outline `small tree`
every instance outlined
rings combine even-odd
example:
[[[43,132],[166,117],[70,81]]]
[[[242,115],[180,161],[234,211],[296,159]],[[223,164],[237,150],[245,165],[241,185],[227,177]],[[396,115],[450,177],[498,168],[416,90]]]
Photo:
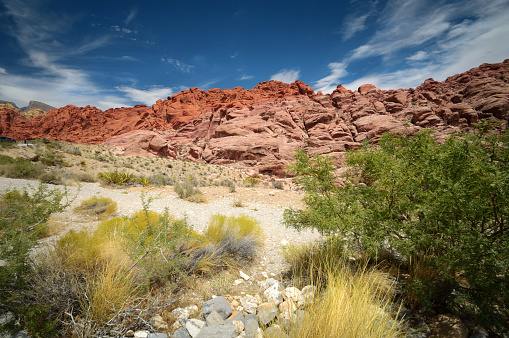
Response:
[[[61,203],[66,192],[57,189],[49,190],[46,185],[41,184],[30,194],[26,189],[22,192],[15,190],[7,191],[0,199],[0,259],[4,263],[0,267],[0,305],[15,313],[22,311],[26,301],[27,276],[30,274],[32,265],[30,255],[31,251],[37,243],[40,232],[45,230],[45,223],[52,213],[61,211],[70,204],[69,200],[65,203]]]
[[[356,244],[373,254],[384,248],[392,250],[405,260],[417,259],[424,267],[433,271],[434,278],[430,281],[416,276],[410,286],[423,305],[433,305],[433,299],[426,298],[439,288],[446,289],[450,304],[478,315],[484,322],[501,327],[506,326],[509,319],[509,286],[507,273],[509,266],[509,132],[488,135],[485,128],[479,127],[477,132],[450,137],[442,144],[438,144],[429,130],[410,136],[384,134],[378,146],[368,145],[347,155],[347,164],[351,169],[343,178],[343,185],[337,185],[332,160],[317,156],[310,157],[303,151],[298,151],[292,169],[296,176],[296,180],[306,191],[306,210],[286,210],[285,224],[297,228],[315,228],[325,234],[333,235]]]

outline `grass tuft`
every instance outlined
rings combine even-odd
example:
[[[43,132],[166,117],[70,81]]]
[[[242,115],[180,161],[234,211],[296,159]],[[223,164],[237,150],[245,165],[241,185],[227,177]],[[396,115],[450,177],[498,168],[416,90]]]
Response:
[[[105,219],[109,217],[117,211],[117,203],[110,198],[94,196],[86,200],[82,201],[80,206],[75,208],[74,211],[78,213],[84,214],[90,216],[94,216],[100,219]]]
[[[253,238],[257,245],[261,245],[265,238],[263,231],[257,220],[249,216],[245,215],[227,217],[226,215],[216,214],[211,216],[209,225],[205,231],[205,236],[215,243],[219,243],[228,236],[232,236],[239,238],[250,236]]]

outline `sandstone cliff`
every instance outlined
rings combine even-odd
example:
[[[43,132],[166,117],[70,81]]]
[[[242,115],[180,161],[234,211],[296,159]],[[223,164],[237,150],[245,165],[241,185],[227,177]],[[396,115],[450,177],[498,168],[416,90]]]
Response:
[[[388,131],[396,133],[413,133],[422,128],[434,128],[439,138],[451,132],[471,128],[471,124],[487,118],[507,123],[509,107],[509,60],[496,64],[485,64],[464,73],[453,76],[442,82],[429,79],[415,89],[381,90],[368,83],[351,92],[340,85],[330,96],[314,92],[312,88],[300,81],[290,84],[274,81],[264,82],[250,90],[240,88],[203,90],[192,88],[158,101],[151,107],[141,105],[130,108],[110,109],[104,112],[94,107],[82,107],[68,106],[47,112],[46,116],[27,119],[14,109],[0,108],[0,134],[17,139],[44,138],[90,144],[105,143],[116,145],[120,154],[175,157],[218,164],[235,164],[261,173],[282,176],[295,148],[305,148],[312,154],[328,154],[338,157],[346,150],[358,148],[364,140],[377,141],[381,134]]]

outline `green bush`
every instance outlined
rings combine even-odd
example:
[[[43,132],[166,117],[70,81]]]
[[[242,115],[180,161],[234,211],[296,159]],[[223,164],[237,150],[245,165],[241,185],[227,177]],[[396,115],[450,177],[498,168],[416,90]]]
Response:
[[[63,180],[62,176],[59,173],[51,171],[41,174],[39,177],[42,183],[50,184],[59,185],[63,184]]]
[[[292,168],[297,181],[307,192],[305,199],[306,210],[285,210],[285,223],[298,229],[315,228],[325,234],[333,235],[374,254],[383,250],[390,250],[405,262],[418,261],[425,268],[431,270],[437,275],[423,274],[426,278],[413,275],[407,287],[418,297],[422,305],[433,306],[446,300],[449,307],[477,316],[483,323],[503,328],[509,321],[509,283],[507,274],[509,263],[509,133],[487,134],[483,126],[476,132],[447,138],[443,144],[438,144],[429,131],[424,131],[410,137],[385,134],[377,147],[368,145],[356,151],[348,153],[347,164],[352,168],[343,178],[343,184],[337,184],[332,160],[317,156],[310,157],[303,151],[296,152],[296,161]],[[441,297],[433,299],[427,296],[436,294],[439,289]]]
[[[134,182],[135,180],[134,174],[126,172],[120,171],[117,170],[117,169],[113,171],[101,172],[98,174],[98,178],[106,183],[106,184],[111,185],[116,185],[121,186],[129,184]]]
[[[39,176],[42,172],[43,168],[40,164],[34,163],[26,159],[20,158],[13,159],[7,156],[3,156],[0,159],[0,173],[5,176],[11,178],[35,178]]]
[[[145,176],[140,176],[135,178],[136,182],[145,187],[148,186],[152,185],[153,183],[150,178],[149,178]]]
[[[48,166],[68,166],[68,164],[64,161],[63,156],[62,154],[50,151],[47,151],[40,155],[40,162]]]
[[[243,180],[243,185],[247,187],[254,187],[258,186],[261,180],[257,177],[248,177]]]
[[[32,258],[30,254],[37,243],[37,239],[41,236],[41,231],[44,231],[44,224],[49,218],[52,213],[62,211],[70,202],[62,204],[64,193],[59,190],[50,190],[42,184],[32,192],[12,190],[5,193],[0,199],[0,260],[4,262],[0,268],[0,304],[13,313],[22,316],[27,326],[37,328],[38,324],[34,321],[40,322],[41,317],[33,316],[34,312],[44,315],[44,308],[31,303],[31,291],[27,282],[32,274]],[[50,329],[51,325],[47,324],[42,330]]]

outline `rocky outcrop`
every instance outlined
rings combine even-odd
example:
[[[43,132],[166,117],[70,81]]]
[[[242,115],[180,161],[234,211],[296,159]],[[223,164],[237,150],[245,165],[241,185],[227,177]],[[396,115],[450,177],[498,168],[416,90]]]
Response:
[[[71,106],[49,111],[46,115],[29,120],[12,109],[0,108],[0,132],[5,136],[19,139],[42,138],[92,144],[105,142],[117,146],[119,152],[127,155],[160,156],[249,168],[258,173],[280,176],[287,175],[286,168],[296,148],[303,148],[313,154],[327,154],[339,159],[346,150],[358,148],[364,141],[376,142],[384,132],[411,134],[423,128],[433,128],[439,139],[452,132],[472,128],[472,124],[488,118],[502,123],[501,129],[507,126],[509,106],[509,60],[496,64],[486,64],[440,82],[429,79],[415,89],[382,90],[370,84],[363,85],[353,92],[340,85],[329,95],[314,92],[312,88],[299,81],[289,84],[276,81],[264,82],[250,90],[240,88],[203,90],[192,88],[156,102],[152,107],[140,106],[103,111],[89,106],[82,108]]]
[[[20,109],[20,112],[27,112],[33,110],[40,110],[44,112],[46,112],[53,109],[57,109],[56,108],[42,102],[32,100],[32,101],[29,102],[28,106],[24,107]]]

